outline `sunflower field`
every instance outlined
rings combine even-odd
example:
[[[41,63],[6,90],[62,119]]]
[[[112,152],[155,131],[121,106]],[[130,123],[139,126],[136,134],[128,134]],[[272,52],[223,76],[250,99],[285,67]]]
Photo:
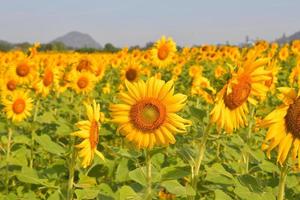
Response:
[[[250,200],[267,200],[300,199],[300,99],[299,95],[300,73],[300,40],[296,40],[289,44],[280,44],[261,41],[244,47],[227,45],[205,45],[179,49],[171,38],[163,36],[149,49],[145,50],[124,48],[116,53],[39,52],[39,43],[35,44],[26,52],[15,50],[0,54],[0,199],[38,199],[61,200],[82,199],[119,200],[149,200],[154,199],[169,200],[180,199],[197,200],[204,199],[227,200],[233,199]]]

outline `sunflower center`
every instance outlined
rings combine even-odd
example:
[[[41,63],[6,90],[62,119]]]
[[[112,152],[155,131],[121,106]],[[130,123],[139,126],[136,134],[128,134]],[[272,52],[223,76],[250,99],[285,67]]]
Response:
[[[53,71],[47,70],[45,73],[43,80],[43,83],[46,87],[52,84],[54,77],[54,76],[52,72]]]
[[[84,60],[81,60],[77,66],[77,71],[81,71],[80,72],[83,70],[87,70],[87,71],[91,70],[91,65],[92,65],[90,61],[88,60],[82,59]]]
[[[15,81],[13,80],[9,80],[6,85],[8,90],[12,91],[15,90],[17,85]]]
[[[16,69],[16,71],[17,75],[23,77],[27,76],[30,71],[30,70],[29,66],[25,63],[22,63],[18,65]]]
[[[97,146],[99,137],[98,136],[99,127],[98,122],[94,120],[95,121],[92,121],[90,130],[90,134],[89,139],[92,150],[93,149]]]
[[[285,118],[286,130],[291,133],[292,133],[294,137],[300,138],[300,98],[297,98],[295,102],[289,106],[288,110],[287,111],[287,115],[286,113]]]
[[[162,46],[158,49],[158,57],[160,60],[164,60],[168,57],[169,53],[169,49],[168,46],[164,45]]]
[[[235,109],[243,104],[247,99],[250,94],[251,90],[251,85],[247,81],[243,81],[233,86],[232,91],[230,94],[225,94],[224,97],[224,102],[227,107],[231,110]]]
[[[127,80],[130,81],[134,81],[136,79],[137,75],[137,71],[134,69],[129,68],[131,69],[127,70],[125,75]]]
[[[13,112],[17,114],[18,114],[22,113],[25,109],[25,107],[26,105],[24,100],[19,98],[20,99],[15,100],[15,101],[12,106]]]
[[[86,88],[88,84],[88,79],[85,77],[80,77],[77,82],[77,84],[80,89]]]
[[[132,107],[130,111],[130,118],[133,123],[135,127],[143,131],[152,131],[160,127],[164,122],[166,118],[166,108],[161,102],[156,99],[152,98],[148,98],[138,102],[134,105]]]

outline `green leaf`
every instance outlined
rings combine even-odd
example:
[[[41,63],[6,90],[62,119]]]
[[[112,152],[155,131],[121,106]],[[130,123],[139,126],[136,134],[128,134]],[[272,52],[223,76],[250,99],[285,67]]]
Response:
[[[134,170],[129,172],[129,176],[131,180],[133,180],[138,183],[142,185],[142,186],[146,186],[146,180],[145,176],[146,168],[144,167],[140,168],[138,168]]]
[[[299,185],[299,181],[297,177],[295,176],[287,176],[287,178],[286,182],[288,187],[291,188],[295,187],[295,186]]]
[[[265,159],[265,155],[264,155],[263,151],[262,151],[259,149],[254,151],[252,150],[249,151],[252,156],[258,161],[261,161]]]
[[[191,107],[190,110],[192,116],[199,120],[202,120],[207,114],[208,113],[204,110],[202,110],[200,109],[195,107]]]
[[[78,187],[82,188],[86,188],[94,186],[97,184],[96,179],[97,178],[87,176],[83,174],[79,174],[79,180],[77,184],[75,185]]]
[[[231,173],[227,172],[223,166],[219,163],[215,163],[210,167],[208,168],[207,166],[207,170],[208,174],[209,172],[211,173],[223,175],[229,178],[232,178],[233,180],[233,177]]]
[[[99,193],[99,189],[97,188],[86,188],[84,189],[77,189],[76,188],[75,193],[78,199],[96,199],[96,197],[97,197]]]
[[[51,139],[48,135],[44,134],[40,136],[39,136],[35,134],[34,137],[35,141],[40,144],[43,148],[45,150],[51,153],[59,155],[63,154],[65,152],[64,148],[59,145],[51,140]]]
[[[73,131],[72,130],[66,123],[59,123],[59,125],[56,131],[56,134],[62,136],[71,135],[69,134]]]
[[[263,160],[261,164],[259,164],[259,166],[263,171],[271,173],[275,172],[279,173],[279,169],[278,169],[277,165],[276,165],[269,161]]]
[[[169,167],[166,167],[161,170],[162,178],[162,180],[167,180],[178,179],[188,176],[190,173],[189,169],[186,167],[180,167],[173,166]]]
[[[169,181],[165,181],[161,183],[162,188],[163,187],[169,192],[178,196],[187,196],[186,188],[180,184],[177,180],[167,180]]]
[[[59,192],[58,191],[54,191],[48,198],[48,200],[59,200],[60,198]]]
[[[217,189],[216,191],[215,189],[215,200],[231,200],[232,198],[221,190]]]
[[[22,167],[22,168],[21,172],[17,173],[16,174],[18,180],[25,183],[35,184],[42,185],[50,187],[52,187],[54,186],[49,183],[48,183],[46,179],[42,179],[38,177],[37,173],[34,169],[26,167]]]
[[[13,139],[14,143],[16,143],[25,144],[30,145],[31,140],[26,136],[24,135],[16,135],[16,137],[15,135]]]
[[[224,184],[229,185],[234,184],[234,180],[232,175],[230,174],[232,173],[227,172],[221,164],[217,163],[215,163],[210,167],[206,167],[207,175],[205,179],[210,182],[221,184]]]
[[[245,175],[239,176],[238,179],[240,183],[244,186],[248,187],[248,189],[254,192],[258,193],[262,192],[261,186],[259,182],[259,180],[256,180],[258,179],[250,175],[246,174]]]
[[[122,158],[121,161],[120,161],[116,171],[116,181],[119,182],[123,182],[128,180],[128,171],[129,173],[128,166],[128,159],[124,158]]]
[[[234,191],[234,193],[242,199],[247,200],[254,200],[252,199],[258,200],[262,200],[261,195],[259,194],[250,192],[248,188],[240,185],[237,185]]]
[[[44,112],[42,115],[38,116],[36,121],[37,121],[41,123],[46,123],[48,124],[53,122],[57,120],[55,118],[53,114],[54,113],[52,113],[48,111],[49,112]]]
[[[261,198],[264,200],[266,199],[267,200],[276,200],[276,196],[274,195],[273,188],[269,187],[267,187],[266,192],[263,193]]]
[[[138,195],[131,187],[127,186],[122,186],[118,191],[118,198],[116,199],[121,200],[130,200],[128,199],[137,200],[141,200],[141,199]]]
[[[158,168],[160,168],[160,167],[164,161],[165,157],[164,154],[161,153],[157,153],[151,157],[151,160],[152,164]]]
[[[111,200],[115,199],[115,195],[111,188],[108,184],[102,183],[97,187],[99,188],[100,198],[101,199],[110,199],[111,197]]]

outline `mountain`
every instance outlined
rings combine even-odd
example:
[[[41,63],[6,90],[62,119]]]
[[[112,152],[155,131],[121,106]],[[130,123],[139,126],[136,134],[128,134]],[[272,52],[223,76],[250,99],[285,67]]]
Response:
[[[59,42],[64,43],[67,47],[76,48],[74,49],[85,48],[94,48],[98,49],[102,48],[100,44],[93,39],[90,35],[82,33],[76,31],[72,31],[64,35],[53,40],[52,42]]]
[[[288,43],[294,40],[299,39],[300,39],[300,31],[297,32],[287,37],[285,34],[280,38],[275,41],[279,43],[281,44],[284,43]]]

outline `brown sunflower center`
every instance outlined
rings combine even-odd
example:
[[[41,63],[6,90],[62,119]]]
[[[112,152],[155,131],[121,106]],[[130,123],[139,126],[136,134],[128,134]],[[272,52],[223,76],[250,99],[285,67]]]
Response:
[[[287,131],[293,134],[293,136],[300,138],[300,98],[297,98],[295,102],[289,106],[288,111],[287,109],[287,114],[285,115],[285,119],[286,129]]]
[[[53,82],[54,76],[52,71],[48,70],[47,70],[44,75],[43,82],[43,83],[46,87],[52,84]]]
[[[131,69],[127,70],[125,75],[127,80],[130,81],[134,81],[136,79],[137,75],[137,71],[135,69],[129,68]]]
[[[93,149],[97,146],[99,138],[98,134],[99,128],[98,122],[94,120],[95,121],[92,121],[90,130],[90,134],[89,139],[92,150]]]
[[[249,82],[245,81],[242,81],[237,84],[233,86],[232,91],[230,94],[226,94],[225,92],[224,98],[224,102],[227,107],[232,110],[235,109],[243,104],[247,99],[250,94],[251,90],[251,86]]]
[[[165,45],[161,46],[158,50],[158,57],[160,60],[164,60],[168,57],[169,53],[169,49],[167,45]]]
[[[89,60],[83,59],[84,60],[80,60],[79,64],[78,64],[76,69],[78,70],[76,71],[80,71],[80,72],[84,70],[90,71],[91,70],[91,66],[92,64]]]
[[[7,89],[11,91],[15,90],[17,86],[17,83],[13,80],[9,80],[6,85]]]
[[[85,77],[80,77],[77,82],[78,87],[81,89],[83,89],[87,87],[89,82],[89,80]]]
[[[130,111],[130,118],[133,123],[135,127],[143,131],[152,131],[160,127],[164,122],[166,118],[166,107],[159,100],[152,98],[148,98],[138,102],[134,105],[132,107]]]
[[[25,109],[26,104],[25,103],[24,99],[18,98],[20,99],[16,99],[12,106],[12,109],[14,113],[18,114],[22,113]]]
[[[27,76],[30,71],[30,67],[25,63],[22,63],[18,65],[16,69],[16,71],[17,75],[23,77]]]

